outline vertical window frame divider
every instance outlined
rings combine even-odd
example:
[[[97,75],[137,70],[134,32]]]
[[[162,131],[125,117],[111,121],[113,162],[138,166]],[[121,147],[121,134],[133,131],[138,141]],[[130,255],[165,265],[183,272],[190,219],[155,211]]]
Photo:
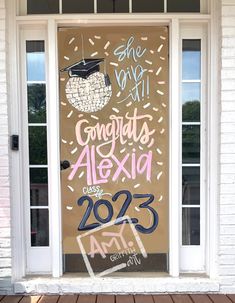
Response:
[[[169,92],[170,90],[169,101],[170,108],[169,127],[170,132],[169,139],[170,148],[169,151],[169,221],[169,272],[172,277],[179,277],[179,264],[180,230],[179,226],[180,214],[181,188],[181,149],[182,151],[181,142],[181,115],[180,88],[179,58],[180,52],[179,38],[180,33],[179,18],[173,18],[170,25],[169,40],[170,44],[169,49],[170,60],[169,77]],[[172,172],[178,172],[176,177]],[[174,153],[172,147],[174,145]]]
[[[200,205],[195,207],[200,208],[200,245],[190,245],[188,246],[182,245],[182,213],[183,205],[181,200],[181,218],[180,222],[181,228],[181,241],[180,239],[181,260],[186,260],[184,256],[184,251],[190,251],[190,249],[196,249],[201,250],[201,269],[196,269],[197,272],[206,272],[206,260],[205,256],[206,246],[206,218],[207,212],[206,205],[208,201],[206,194],[207,193],[206,180],[206,166],[208,154],[207,153],[207,138],[206,134],[207,122],[207,98],[206,87],[208,83],[207,70],[207,58],[208,54],[206,44],[208,33],[207,35],[208,28],[207,23],[203,24],[198,24],[193,23],[189,24],[183,23],[181,27],[181,38],[180,36],[181,46],[184,39],[201,39],[201,74],[200,89],[201,89],[200,112],[200,162],[198,166],[200,167]],[[192,272],[195,270],[183,270],[181,267],[181,272]],[[182,51],[181,49],[181,68],[182,66]],[[187,167],[182,162],[182,167]],[[181,87],[184,82],[181,79]],[[182,87],[181,89],[181,100],[182,98]],[[188,164],[189,167],[193,166],[192,164]]]

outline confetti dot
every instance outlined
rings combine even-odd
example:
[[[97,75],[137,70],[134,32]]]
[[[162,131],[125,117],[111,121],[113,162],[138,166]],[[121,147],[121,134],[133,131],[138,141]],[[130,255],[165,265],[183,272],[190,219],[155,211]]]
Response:
[[[157,93],[160,95],[164,95],[164,93],[162,91],[158,90],[157,89]]]
[[[61,105],[66,106],[67,104],[63,102],[61,102]]]
[[[93,40],[90,38],[89,37],[89,41],[91,45],[94,45],[95,44]]]
[[[104,53],[106,54],[104,55],[109,56],[109,53],[107,52]]]
[[[68,61],[70,60],[70,58],[66,56],[64,56],[64,59]]]
[[[65,78],[60,78],[60,81],[63,81],[61,82],[65,81]]]
[[[162,129],[160,132],[160,134],[163,134],[165,131],[165,129]]]
[[[133,188],[138,188],[140,185],[141,184],[137,184],[133,186],[135,187]]]
[[[158,84],[161,85],[165,84],[165,81],[158,81]]]
[[[138,212],[140,212],[140,209],[139,208],[135,206],[135,210]]]
[[[161,202],[163,200],[163,196],[161,195],[158,201]]]
[[[75,148],[71,151],[71,154],[75,154],[77,152],[78,148],[77,147]]]
[[[119,110],[116,108],[112,108],[113,111],[117,113],[119,113]]]
[[[118,64],[114,62],[110,62],[110,66],[111,65],[118,67]]]
[[[160,57],[161,60],[164,61],[165,61],[165,58],[164,57]]]
[[[133,102],[130,102],[127,104],[126,105],[128,108],[132,103]]]
[[[66,144],[68,142],[66,140],[62,139],[62,141],[61,139],[62,143]]]
[[[157,77],[159,75],[162,69],[162,67],[159,67],[156,73]]]
[[[161,52],[162,48],[163,48],[163,44],[161,44],[157,50],[158,53]]]
[[[144,105],[143,108],[145,109],[149,107],[150,105],[150,103],[148,103]]]
[[[66,209],[70,211],[74,208],[70,206],[66,206]]]
[[[158,165],[161,166],[163,165],[163,162],[157,162]]]
[[[158,148],[157,150],[158,154],[162,155],[162,151]]]
[[[79,179],[82,178],[83,174],[84,176],[84,171],[82,171],[79,175]]]
[[[105,50],[109,47],[110,43],[109,41],[105,44],[104,48]]]
[[[138,147],[140,148],[138,149],[143,150],[143,147],[141,146]]]
[[[116,96],[119,97],[120,97],[121,93],[120,91],[119,91]]]
[[[163,117],[161,116],[158,121],[158,123],[161,123],[163,121]]]
[[[68,144],[71,145],[75,142],[72,141]]]
[[[165,40],[166,40],[166,37],[162,36],[160,36],[160,39]]]
[[[160,110],[157,108],[153,107],[153,109],[156,113],[157,112]]]
[[[162,170],[157,176],[157,180],[161,180],[160,179],[163,173]]]
[[[154,51],[152,50],[149,51],[151,52],[149,53],[154,54]]]
[[[70,112],[67,116],[67,118],[70,118],[72,116],[73,112],[73,110],[71,111]]]
[[[75,46],[74,51],[77,52],[78,50],[78,46]]]
[[[72,44],[75,39],[74,37],[70,39],[69,44],[69,45]]]
[[[141,37],[142,42],[143,41],[147,41],[148,39],[148,37]]]
[[[95,52],[91,54],[91,57],[93,57],[99,54],[97,53],[99,52]]]
[[[145,60],[146,63],[150,65],[154,64],[150,61],[148,60],[147,60]]]
[[[92,118],[96,120],[100,120],[99,119],[97,116],[91,115]]]
[[[165,108],[168,106],[164,103],[162,103],[162,106]]]
[[[68,187],[71,192],[74,192],[74,188],[68,185],[67,187]]]
[[[101,39],[101,36],[94,36],[95,39]]]

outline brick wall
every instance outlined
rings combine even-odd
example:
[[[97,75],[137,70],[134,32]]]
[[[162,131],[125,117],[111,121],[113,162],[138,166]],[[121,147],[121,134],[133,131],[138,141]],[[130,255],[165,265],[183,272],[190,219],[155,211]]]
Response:
[[[8,129],[8,119],[7,96],[6,69],[6,43],[5,36],[6,38],[5,29],[5,0],[0,0],[0,292],[5,292],[10,290],[11,262],[11,245],[10,212],[10,198],[9,175],[9,157],[8,142],[9,138]]]
[[[219,271],[221,282],[221,292],[235,292],[235,0],[222,0],[222,59],[221,82],[221,136],[220,159],[221,163],[220,192],[220,234],[219,267]]]

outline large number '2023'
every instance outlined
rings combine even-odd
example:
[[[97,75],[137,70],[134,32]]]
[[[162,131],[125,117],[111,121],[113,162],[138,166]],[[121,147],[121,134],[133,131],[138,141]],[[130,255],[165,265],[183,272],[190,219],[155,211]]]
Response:
[[[83,196],[77,200],[78,206],[82,206],[84,202],[88,202],[87,208],[83,217],[77,229],[81,231],[89,230],[93,229],[111,221],[114,213],[112,204],[107,200],[103,199],[97,200],[95,205],[92,198],[88,196]],[[142,233],[147,234],[151,233],[157,228],[158,224],[158,214],[155,209],[149,205],[154,201],[154,196],[151,194],[136,194],[132,195],[129,190],[121,190],[112,196],[112,201],[115,202],[121,197],[124,196],[125,198],[124,202],[120,211],[118,214],[116,219],[121,218],[126,214],[128,208],[131,203],[133,198],[136,199],[143,199],[146,201],[138,205],[139,209],[146,209],[150,212],[152,217],[151,223],[153,224],[149,227],[145,227],[139,224],[137,218],[131,218],[131,222],[135,225],[136,230]],[[99,209],[101,205],[105,206],[107,209],[107,215],[104,219],[99,213]],[[98,222],[87,224],[87,221],[92,211],[93,210],[95,218]],[[120,222],[115,224],[121,224],[125,221]]]

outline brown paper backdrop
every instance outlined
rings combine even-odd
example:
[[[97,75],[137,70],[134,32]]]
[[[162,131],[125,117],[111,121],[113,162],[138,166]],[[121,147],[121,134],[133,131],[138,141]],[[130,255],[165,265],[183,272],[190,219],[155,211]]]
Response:
[[[123,173],[115,183],[109,177],[109,182],[100,185],[103,190],[113,195],[117,192],[124,189],[129,190],[132,194],[141,193],[152,193],[155,198],[151,206],[158,212],[159,218],[158,226],[154,232],[149,234],[138,233],[148,253],[168,253],[168,192],[169,188],[168,173],[168,163],[169,153],[168,142],[169,138],[168,95],[168,27],[98,27],[93,28],[70,29],[66,28],[60,29],[58,35],[59,59],[59,70],[78,62],[83,58],[83,51],[85,58],[105,58],[105,63],[100,63],[100,72],[109,74],[112,85],[112,96],[108,104],[100,111],[93,113],[81,113],[68,102],[65,92],[65,85],[69,79],[68,72],[60,72],[60,120],[61,148],[61,160],[69,160],[71,164],[75,164],[84,147],[80,146],[77,142],[75,132],[75,127],[79,119],[87,119],[90,127],[99,123],[106,124],[110,122],[109,115],[125,116],[128,111],[130,117],[136,107],[139,115],[149,114],[153,117],[152,121],[148,121],[149,130],[156,129],[155,133],[152,137],[155,141],[151,148],[129,140],[122,146],[117,138],[114,156],[121,160],[128,153],[132,153],[135,148],[137,158],[151,150],[153,154],[152,163],[151,182],[146,180],[146,175],[138,175],[135,180],[127,179]],[[87,186],[85,168],[80,168],[71,182],[67,179],[72,170],[70,168],[61,172],[62,203],[63,237],[63,253],[80,253],[76,237],[83,232],[76,230],[87,208],[87,201],[81,206],[77,206],[77,201],[83,194],[82,189]],[[131,66],[136,67],[139,63],[146,71],[142,78],[146,80],[149,76],[149,96],[146,87],[144,97],[139,101],[134,101],[130,98],[121,103],[117,102],[126,98],[134,85],[133,78],[128,80],[125,89],[121,91],[115,77],[115,71],[125,70]],[[119,62],[113,51],[119,46],[126,43],[131,36],[135,38],[131,45],[135,50],[139,45],[142,50],[146,48],[144,55],[135,62],[131,56]],[[134,198],[126,214],[139,219],[139,223],[148,228],[152,223],[152,216],[147,209],[135,210],[140,205]],[[120,197],[118,201],[112,202],[110,195],[101,197],[110,201],[114,210],[114,215],[112,219],[115,219],[122,206],[124,199]],[[92,212],[86,224],[97,222]],[[106,217],[107,211],[101,207],[99,215]],[[131,160],[125,165],[131,172]],[[116,171],[116,165],[114,165],[111,175]],[[84,170],[84,175],[79,179],[79,175]],[[109,40],[109,45],[105,50],[104,47]],[[113,108],[118,109],[119,113],[114,112]],[[94,202],[99,198],[92,197]],[[140,184],[139,188],[135,188],[136,184]],[[124,153],[119,152],[125,147]],[[82,35],[84,40],[82,50]],[[92,141],[89,145],[98,143]],[[96,156],[99,164],[100,157]],[[92,115],[100,120],[93,119]],[[74,151],[77,146],[77,152]],[[112,61],[115,65],[110,64]],[[151,104],[144,108],[149,103]]]

